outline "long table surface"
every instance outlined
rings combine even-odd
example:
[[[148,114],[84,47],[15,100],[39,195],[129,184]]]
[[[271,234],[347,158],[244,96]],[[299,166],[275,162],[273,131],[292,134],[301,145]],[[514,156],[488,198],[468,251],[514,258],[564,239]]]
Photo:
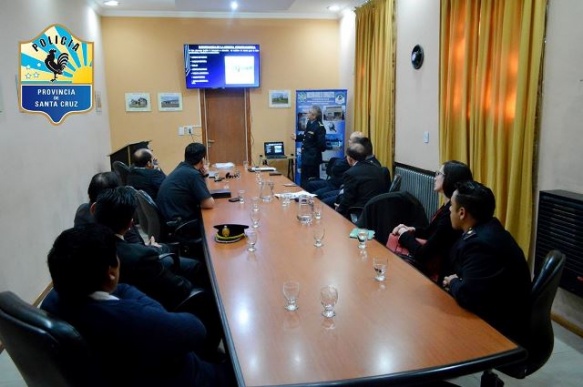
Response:
[[[374,240],[367,242],[367,257],[360,256],[357,240],[348,236],[355,226],[325,204],[322,218],[325,228],[324,247],[314,247],[311,227],[299,223],[296,218],[297,202],[285,208],[277,197],[270,203],[260,203],[261,216],[256,253],[247,252],[245,239],[231,244],[215,243],[215,225],[229,223],[250,225],[251,196],[259,196],[259,187],[252,172],[242,171],[241,178],[207,183],[210,189],[224,188],[226,183],[235,196],[238,189],[246,189],[245,203],[230,202],[226,199],[215,199],[215,209],[202,211],[206,248],[206,258],[226,333],[226,344],[232,358],[239,386],[291,385],[401,385],[448,378],[480,371],[525,358],[525,351],[499,333],[480,318],[458,306],[452,297],[408,264]],[[323,318],[319,295],[319,289],[329,283],[338,289],[339,297],[334,318]],[[289,279],[300,282],[299,309],[293,313],[284,309],[285,302],[281,285]],[[379,282],[374,279],[373,256],[387,256],[389,262],[386,282]],[[300,191],[299,187],[287,188],[288,178],[261,173],[264,180],[273,180],[275,193]]]

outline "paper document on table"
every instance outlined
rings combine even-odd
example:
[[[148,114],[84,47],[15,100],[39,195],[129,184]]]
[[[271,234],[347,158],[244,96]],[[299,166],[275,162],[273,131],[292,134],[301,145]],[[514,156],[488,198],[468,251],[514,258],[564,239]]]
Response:
[[[296,199],[303,195],[311,197],[313,197],[317,196],[317,195],[310,193],[306,191],[298,191],[300,192],[287,193],[290,195],[290,199]],[[281,198],[283,194],[284,193],[279,193],[281,194],[277,194],[273,195],[277,197],[277,198]]]
[[[235,166],[235,164],[231,162],[226,162],[228,163],[215,163],[215,167],[218,169],[227,169],[234,168]]]

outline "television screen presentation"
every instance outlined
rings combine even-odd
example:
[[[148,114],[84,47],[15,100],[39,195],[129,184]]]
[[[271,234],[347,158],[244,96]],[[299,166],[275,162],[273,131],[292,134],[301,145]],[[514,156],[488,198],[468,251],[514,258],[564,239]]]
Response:
[[[254,88],[259,87],[260,63],[260,50],[259,45],[249,44],[184,44],[184,52],[186,87],[190,89],[203,88]]]

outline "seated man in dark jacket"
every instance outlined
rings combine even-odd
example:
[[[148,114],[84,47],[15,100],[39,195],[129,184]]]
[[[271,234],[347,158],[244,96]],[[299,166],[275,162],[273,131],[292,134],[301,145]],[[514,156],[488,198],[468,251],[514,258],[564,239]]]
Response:
[[[529,321],[529,297],[531,286],[530,272],[524,254],[509,232],[504,229],[499,220],[493,217],[495,206],[495,199],[491,190],[479,183],[472,181],[459,183],[451,198],[451,222],[454,229],[462,230],[463,234],[451,249],[450,263],[454,272],[444,278],[443,285],[452,295],[461,306],[477,314],[502,333],[519,344],[523,344]]]
[[[105,190],[115,188],[122,185],[119,178],[115,172],[100,172],[93,176],[88,187],[89,202],[81,204],[77,209],[74,220],[74,226],[77,226],[95,222],[94,216],[91,212],[91,207],[96,201],[99,194]],[[132,223],[132,226],[123,237],[129,243],[136,243],[144,245],[144,241],[136,227]],[[160,253],[167,253],[171,251],[170,247],[164,244],[160,245],[152,237],[148,242],[148,244],[158,249]]]
[[[131,228],[133,215],[137,206],[137,202],[131,187],[122,187],[103,191],[98,197],[94,207],[94,216],[97,222],[110,228],[117,236],[117,250],[123,270],[121,276],[121,282],[132,284],[153,298],[157,300],[169,309],[173,309],[187,297],[192,289],[192,282],[197,282],[196,286],[201,286],[201,264],[196,260],[185,258],[180,258],[180,266],[172,271],[170,266],[159,259],[159,251],[153,247],[132,243],[128,243],[124,237],[127,231]]]
[[[133,155],[133,164],[130,168],[127,179],[127,184],[133,187],[137,190],[144,190],[151,198],[155,200],[157,196],[159,188],[166,176],[162,170],[159,167],[155,159],[151,150],[146,148],[142,148],[135,151]]]
[[[160,304],[132,286],[118,282],[122,268],[116,254],[116,238],[111,230],[99,224],[89,224],[64,231],[56,240],[48,256],[48,264],[54,287],[42,304],[42,308],[68,322],[76,328],[86,341],[91,350],[97,367],[110,386],[234,386],[232,367],[226,362],[220,364],[203,361],[200,357],[206,334],[205,327],[198,318],[190,313],[170,313]]]
[[[348,210],[352,207],[363,207],[373,197],[388,191],[390,182],[387,178],[386,173],[381,167],[367,160],[367,149],[362,143],[353,143],[347,150],[347,159],[351,167],[344,173],[343,180],[343,193],[338,196],[336,211],[347,217],[348,217]]]

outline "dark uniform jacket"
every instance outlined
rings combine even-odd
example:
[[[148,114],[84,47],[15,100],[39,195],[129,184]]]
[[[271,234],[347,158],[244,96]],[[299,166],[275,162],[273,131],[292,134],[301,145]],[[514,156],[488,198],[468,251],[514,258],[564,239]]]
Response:
[[[519,344],[523,343],[524,333],[528,330],[529,308],[529,298],[531,287],[530,272],[523,252],[509,232],[504,229],[498,219],[493,218],[489,221],[479,225],[464,234],[454,245],[451,252],[451,262],[455,273],[460,278],[450,281],[450,292],[461,306],[477,314],[502,333]]]
[[[322,122],[318,121],[308,121],[304,133],[297,136],[295,141],[302,142],[301,165],[318,166],[322,163],[322,152],[326,150],[326,130]]]

